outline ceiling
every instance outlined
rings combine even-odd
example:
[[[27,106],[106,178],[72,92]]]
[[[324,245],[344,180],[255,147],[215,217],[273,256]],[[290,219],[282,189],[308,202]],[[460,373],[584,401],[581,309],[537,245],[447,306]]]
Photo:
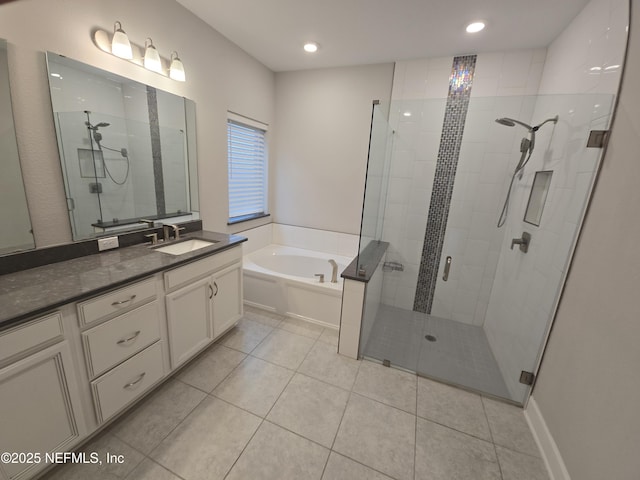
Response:
[[[548,46],[590,0],[302,0],[176,0],[273,71],[283,71],[390,62],[405,59],[543,47]],[[487,25],[484,31],[474,35],[465,33],[465,26],[475,19],[482,19]],[[301,46],[308,41],[316,41],[321,47],[314,55],[305,53]]]

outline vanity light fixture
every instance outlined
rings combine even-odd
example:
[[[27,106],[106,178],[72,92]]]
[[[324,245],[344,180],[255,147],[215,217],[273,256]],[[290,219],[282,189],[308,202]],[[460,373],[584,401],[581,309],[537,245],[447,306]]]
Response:
[[[102,51],[124,59],[132,63],[149,70],[176,81],[185,82],[185,67],[175,51],[171,53],[169,58],[161,56],[153,43],[152,39],[147,37],[145,41],[144,46],[130,42],[128,37],[123,30],[120,21],[115,21],[113,33],[110,31],[99,29],[94,30],[92,34],[93,41],[96,47]]]
[[[129,60],[133,59],[133,53],[131,45],[129,39],[127,35],[122,29],[121,23],[117,20],[114,24],[114,32],[111,44],[111,52],[116,56]]]
[[[145,42],[144,67],[149,70],[159,73],[162,73],[162,64],[159,53],[153,43],[151,38],[147,38]]]
[[[485,23],[481,21],[477,21],[469,24],[466,28],[466,32],[471,33],[475,33],[479,32],[485,28]]]
[[[317,52],[318,48],[318,44],[314,42],[308,42],[304,44],[303,49],[308,53],[313,53]]]
[[[184,82],[185,80],[185,72],[184,67],[176,51],[171,53],[171,61],[169,70],[169,74],[170,78],[177,81]]]

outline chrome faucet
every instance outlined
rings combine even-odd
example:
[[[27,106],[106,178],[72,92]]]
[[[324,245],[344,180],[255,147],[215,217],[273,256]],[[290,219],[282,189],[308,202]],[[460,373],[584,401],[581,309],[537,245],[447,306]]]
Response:
[[[148,228],[154,228],[155,226],[155,221],[153,220],[146,219],[140,218],[139,221],[141,223],[146,223]]]
[[[332,272],[331,283],[338,283],[337,278],[338,265],[335,260],[331,259],[327,261],[331,264],[332,268]]]
[[[180,231],[185,230],[185,227],[180,227],[177,225],[173,224],[169,227],[172,228],[174,232],[174,236],[175,240],[181,239],[180,238]]]

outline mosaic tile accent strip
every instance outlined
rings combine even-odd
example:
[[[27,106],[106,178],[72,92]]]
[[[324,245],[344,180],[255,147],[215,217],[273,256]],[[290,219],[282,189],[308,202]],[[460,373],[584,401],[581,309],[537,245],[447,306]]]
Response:
[[[160,131],[158,115],[157,93],[155,88],[147,86],[147,98],[149,117],[152,154],[154,177],[154,182],[156,198],[157,215],[164,215],[166,212],[162,158],[160,135]]]
[[[454,57],[440,143],[423,247],[413,310],[424,313],[430,313],[433,301],[451,199],[471,91],[477,55]]]

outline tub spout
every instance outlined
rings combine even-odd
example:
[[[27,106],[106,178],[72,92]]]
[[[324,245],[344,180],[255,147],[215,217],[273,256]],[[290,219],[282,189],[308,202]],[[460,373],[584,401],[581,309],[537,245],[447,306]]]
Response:
[[[338,283],[337,279],[338,265],[335,260],[331,259],[327,261],[331,264],[332,268],[332,272],[331,283]]]

